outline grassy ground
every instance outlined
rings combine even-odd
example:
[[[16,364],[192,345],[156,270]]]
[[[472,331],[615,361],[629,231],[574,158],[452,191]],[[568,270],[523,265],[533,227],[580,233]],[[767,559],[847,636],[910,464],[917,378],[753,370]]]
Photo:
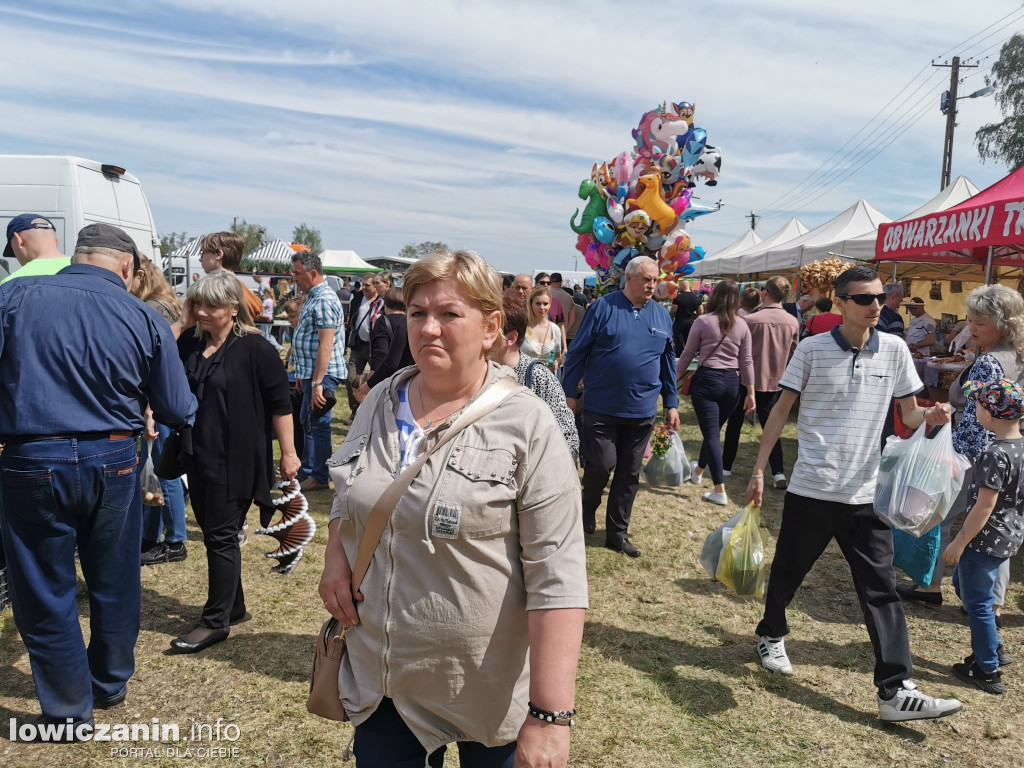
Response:
[[[1024,753],[1024,675],[1015,664],[1004,673],[1008,693],[998,698],[962,685],[948,674],[948,666],[968,653],[969,632],[947,581],[944,607],[907,606],[916,679],[929,694],[962,699],[965,712],[945,720],[900,726],[878,722],[871,678],[873,657],[848,569],[837,549],[831,545],[809,576],[788,614],[793,631],[787,644],[797,674],[792,678],[771,677],[754,660],[752,630],[760,616],[759,602],[736,596],[706,577],[697,560],[705,536],[735,511],[702,502],[703,488],[689,485],[669,490],[642,487],[634,509],[632,534],[644,557],[636,561],[603,549],[603,529],[587,539],[591,597],[578,684],[579,725],[574,730],[570,764],[574,766],[868,766],[1018,766]],[[163,766],[230,762],[242,766],[337,766],[352,729],[308,716],[304,707],[313,638],[324,616],[316,591],[325,537],[322,528],[291,576],[273,574],[263,553],[277,546],[274,540],[252,534],[243,552],[244,584],[253,620],[234,628],[230,640],[193,657],[166,654],[170,638],[193,627],[205,598],[205,559],[198,529],[190,523],[188,560],[144,569],[142,629],[126,708],[99,714],[99,722],[178,723],[184,737],[192,722],[237,725],[237,741],[202,742],[202,746],[237,748],[234,758],[199,757],[197,742],[177,744],[178,756],[168,756],[167,745],[146,744],[51,746],[8,742],[8,719],[38,712],[28,661],[9,609],[0,615],[0,766]],[[1007,600],[1004,644],[1024,668],[1024,623],[1018,567]],[[739,466],[727,485],[730,496],[739,501],[760,430],[746,427]],[[770,560],[780,519],[782,492],[768,490],[762,520]],[[695,455],[700,442],[692,414],[685,412],[683,434],[688,453]],[[315,519],[323,526],[332,497],[323,492],[310,494]],[[120,756],[111,747],[159,747],[158,755]],[[789,463],[796,452],[792,425],[783,444]],[[453,753],[446,764],[459,764]]]

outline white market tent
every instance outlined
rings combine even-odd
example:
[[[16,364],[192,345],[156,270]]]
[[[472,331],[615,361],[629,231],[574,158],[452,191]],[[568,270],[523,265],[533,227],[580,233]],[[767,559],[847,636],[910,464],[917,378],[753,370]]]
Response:
[[[201,256],[201,243],[203,236],[197,236],[184,245],[169,254],[166,258],[171,259],[194,259],[199,260]]]
[[[842,254],[849,259],[867,261],[873,257],[878,225],[892,221],[862,198],[837,216],[814,229],[790,241],[781,243],[776,247],[753,256],[743,255],[740,259],[739,271],[743,273],[791,271],[817,260],[828,258],[830,253]]]
[[[742,263],[748,258],[753,259],[757,258],[773,248],[785,243],[790,242],[808,232],[807,228],[798,218],[791,218],[779,229],[757,244],[737,253],[733,253],[718,260],[715,273],[721,275],[738,275],[741,271],[746,273],[754,270],[744,268]],[[707,275],[712,273],[706,270],[703,274]]]
[[[325,250],[320,255],[325,272],[335,272],[353,274],[374,273],[382,271],[379,267],[375,267],[361,259],[353,250]]]
[[[762,242],[762,238],[752,230],[747,230],[741,237],[721,250],[696,263],[694,272],[689,276],[695,278],[718,274],[717,267],[721,259],[745,250]]]

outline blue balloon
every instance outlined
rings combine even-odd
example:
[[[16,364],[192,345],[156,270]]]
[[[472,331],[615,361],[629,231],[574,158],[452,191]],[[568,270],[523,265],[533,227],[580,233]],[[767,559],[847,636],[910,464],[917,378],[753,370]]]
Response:
[[[680,222],[692,220],[699,216],[715,212],[720,209],[717,207],[712,207],[699,205],[691,203],[679,216]]]
[[[645,244],[647,251],[653,252],[661,248],[666,240],[666,235],[660,235],[649,236]]]
[[[616,230],[610,219],[599,216],[594,218],[593,230],[594,236],[601,244],[609,244],[614,240]]]
[[[706,144],[707,136],[705,129],[700,127],[692,129],[692,137],[682,146],[682,152],[683,166],[690,167],[694,165],[700,157],[704,150]]]
[[[695,266],[689,263],[682,267],[680,271],[683,275],[687,275],[692,274],[695,270]]]
[[[704,248],[700,246],[699,246],[692,248],[690,258],[690,262],[703,260],[705,258],[706,252]]]

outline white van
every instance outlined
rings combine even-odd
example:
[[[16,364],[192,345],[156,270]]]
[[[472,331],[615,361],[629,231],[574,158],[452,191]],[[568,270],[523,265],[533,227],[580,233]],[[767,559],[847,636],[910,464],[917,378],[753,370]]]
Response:
[[[132,237],[142,254],[160,264],[160,243],[149,206],[139,181],[121,167],[69,156],[0,155],[0,230],[5,236],[7,222],[21,213],[37,213],[50,219],[55,224],[60,250],[68,256],[72,254],[80,229],[90,223],[109,223],[120,227]],[[0,279],[20,268],[17,261],[0,259]]]

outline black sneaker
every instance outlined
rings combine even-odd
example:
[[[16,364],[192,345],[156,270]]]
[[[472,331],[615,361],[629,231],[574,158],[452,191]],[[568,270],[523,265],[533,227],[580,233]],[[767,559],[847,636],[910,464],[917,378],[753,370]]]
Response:
[[[1012,664],[1014,660],[1009,654],[1005,652],[1003,644],[1001,642],[997,647],[998,666],[1001,668]],[[973,653],[964,659],[966,664],[972,664],[975,659],[975,654]]]
[[[997,670],[991,673],[986,673],[982,671],[974,659],[965,659],[964,663],[954,664],[952,668],[953,675],[962,681],[972,684],[984,691],[993,694],[1002,694],[1006,691],[1001,679],[1001,673]]]
[[[150,565],[162,563],[168,561],[167,545],[161,542],[154,545],[149,549],[141,554],[141,565]]]
[[[141,543],[141,553],[145,553],[157,545],[157,541],[143,539]]]
[[[179,543],[165,544],[165,550],[167,557],[167,562],[177,562],[185,560],[187,557],[187,550],[184,542],[177,542]]]

